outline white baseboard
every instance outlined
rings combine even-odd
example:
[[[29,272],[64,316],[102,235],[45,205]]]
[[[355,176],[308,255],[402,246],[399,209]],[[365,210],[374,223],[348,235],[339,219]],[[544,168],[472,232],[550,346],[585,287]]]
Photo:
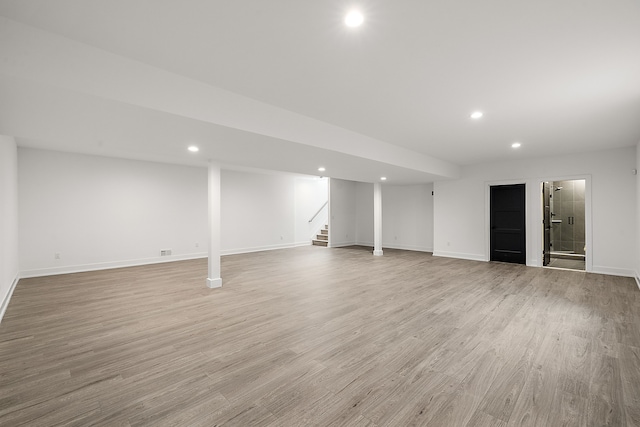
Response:
[[[335,242],[329,243],[328,247],[343,247],[361,245],[366,246],[366,245],[361,243],[357,243],[353,241],[346,241],[344,242]]]
[[[197,254],[180,255],[176,255],[130,260],[99,263],[70,266],[66,266],[22,271],[20,274],[20,278],[26,278],[66,274],[82,272],[102,270],[119,268],[170,262],[194,259],[205,258],[209,255],[206,253],[195,253]]]
[[[640,272],[639,274],[637,270],[635,273],[634,279],[635,277],[636,283],[637,285],[640,290]]]
[[[616,268],[601,266],[596,266],[594,265],[589,273],[595,273],[608,275],[628,277],[637,277],[635,272],[630,269],[624,269]]]
[[[286,244],[272,245],[244,248],[239,248],[224,250],[221,251],[221,255],[231,255],[272,250],[282,249],[293,248],[293,247],[310,245],[312,243],[310,242],[288,243]]]
[[[0,323],[8,307],[9,303],[9,302],[16,287],[19,281],[20,277],[20,275],[16,275],[16,276],[11,285],[8,291],[4,297],[2,298],[0,306]]]
[[[385,244],[383,242],[382,248],[385,249],[395,249],[412,251],[425,252],[433,252],[433,248],[409,245]]]
[[[342,247],[353,246],[357,245],[361,245],[361,244],[354,242],[330,242],[328,246],[333,248]]]
[[[383,244],[381,249],[394,249],[414,251],[425,252],[433,252],[433,248],[422,247],[418,246],[406,245],[393,245]],[[329,246],[331,247],[359,246],[374,247],[373,242],[343,242],[339,243],[333,243]]]
[[[127,267],[170,262],[204,258],[208,258],[208,253],[194,253],[196,254],[176,255],[130,260],[79,265],[55,267],[22,271],[19,276],[22,278],[40,277],[44,276],[67,274]],[[310,241],[292,243],[248,248],[240,248],[225,250],[221,251],[221,256],[263,251],[289,248],[312,245]]]
[[[454,258],[461,259],[486,262],[489,260],[482,254],[473,254],[453,252],[441,251],[434,251],[432,256],[443,257]]]

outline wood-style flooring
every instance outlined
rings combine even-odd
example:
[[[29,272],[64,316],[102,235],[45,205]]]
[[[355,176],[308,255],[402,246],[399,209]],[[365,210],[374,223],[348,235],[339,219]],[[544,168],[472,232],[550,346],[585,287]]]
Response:
[[[307,247],[222,257],[223,289],[206,289],[206,259],[20,280],[0,327],[0,426],[52,426],[56,425],[151,426],[297,426],[301,425],[396,426],[422,425],[445,426],[628,426],[640,424],[640,293],[633,279],[578,272],[433,257],[428,253],[388,250],[379,258],[362,248]]]

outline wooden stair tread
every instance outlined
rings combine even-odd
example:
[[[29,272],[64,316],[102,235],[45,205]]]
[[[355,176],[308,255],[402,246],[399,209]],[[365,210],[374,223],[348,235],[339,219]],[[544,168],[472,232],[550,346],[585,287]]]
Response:
[[[325,224],[324,228],[320,230],[319,229],[319,234],[317,234],[315,239],[312,239],[312,245],[328,247],[328,239],[329,235],[328,234],[329,230],[328,228],[328,224]]]

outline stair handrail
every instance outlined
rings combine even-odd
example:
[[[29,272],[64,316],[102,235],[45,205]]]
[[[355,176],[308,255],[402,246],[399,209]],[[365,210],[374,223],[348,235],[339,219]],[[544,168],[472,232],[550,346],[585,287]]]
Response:
[[[311,218],[308,222],[311,223],[320,213],[325,207],[328,203],[328,199],[318,210]]]

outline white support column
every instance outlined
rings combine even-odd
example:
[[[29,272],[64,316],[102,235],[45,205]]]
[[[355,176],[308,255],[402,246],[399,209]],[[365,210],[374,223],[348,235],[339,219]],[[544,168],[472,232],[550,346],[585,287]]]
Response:
[[[382,243],[382,188],[380,183],[374,183],[374,247],[373,256],[383,256]]]
[[[208,168],[208,216],[209,230],[208,241],[209,245],[208,262],[208,270],[207,287],[214,288],[222,287],[221,271],[220,266],[220,242],[221,238],[220,221],[220,167],[218,163],[210,161]]]

